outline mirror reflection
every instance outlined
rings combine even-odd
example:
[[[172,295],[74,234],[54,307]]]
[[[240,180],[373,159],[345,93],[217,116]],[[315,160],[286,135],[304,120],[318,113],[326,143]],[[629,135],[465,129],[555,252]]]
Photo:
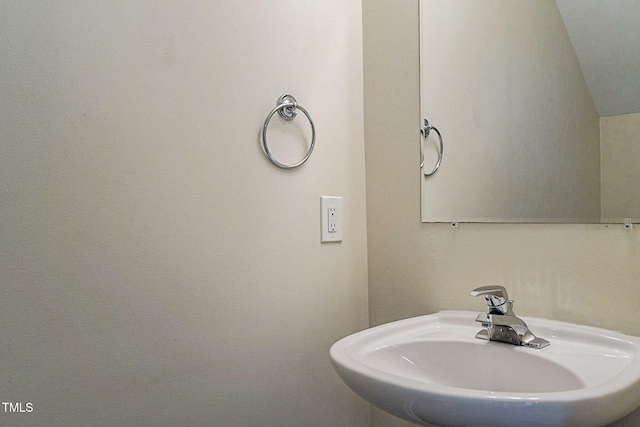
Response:
[[[559,222],[582,223],[623,222],[625,217],[640,221],[640,103],[640,43],[637,23],[640,18],[640,3],[635,0],[613,0],[609,2],[594,0],[457,0],[420,0],[421,62],[421,114],[442,133],[444,146],[442,163],[437,173],[427,177],[421,172],[422,222]],[[421,147],[426,171],[430,171],[438,159],[439,139],[432,131]],[[597,68],[606,62],[607,70]]]

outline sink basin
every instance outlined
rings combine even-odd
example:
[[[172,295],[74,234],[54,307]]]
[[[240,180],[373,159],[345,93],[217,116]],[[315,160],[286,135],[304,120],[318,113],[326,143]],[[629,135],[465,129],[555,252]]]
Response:
[[[346,384],[361,397],[389,413],[421,425],[514,427],[519,426],[561,426],[602,427],[619,420],[640,406],[640,338],[602,329],[548,320],[523,317],[533,332],[551,342],[548,347],[537,349],[476,339],[475,335],[482,328],[475,320],[477,312],[446,311],[394,322],[365,330],[341,339],[331,347],[330,354],[334,368]]]

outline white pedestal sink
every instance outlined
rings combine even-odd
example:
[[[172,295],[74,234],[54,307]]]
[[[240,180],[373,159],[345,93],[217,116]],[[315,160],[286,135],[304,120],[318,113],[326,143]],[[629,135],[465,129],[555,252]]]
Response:
[[[475,339],[479,326],[475,321],[477,312],[447,311],[394,322],[365,330],[344,338],[333,345],[330,354],[334,368],[348,386],[367,401],[394,415],[422,425],[511,427],[552,426],[601,427],[620,419],[640,406],[640,338],[630,336],[602,329],[548,320],[523,317],[533,332],[550,341],[551,345],[542,349],[537,349]]]

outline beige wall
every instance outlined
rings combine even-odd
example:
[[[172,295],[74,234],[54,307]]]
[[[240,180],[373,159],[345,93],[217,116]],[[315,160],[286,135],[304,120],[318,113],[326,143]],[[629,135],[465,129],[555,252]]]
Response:
[[[328,349],[334,341],[368,325],[364,154],[363,150],[361,2],[354,0],[217,2],[10,1],[0,4],[0,323],[0,400],[33,404],[33,413],[0,415],[0,424],[7,426],[368,426],[369,407],[344,386],[329,364]],[[259,147],[259,130],[279,95],[290,92],[313,116],[319,137],[309,163],[294,171],[281,171],[268,162]],[[320,245],[319,196],[336,194],[344,198],[344,242]],[[273,149],[288,161],[286,150],[301,150],[297,138],[280,148],[278,142],[296,131],[279,132],[274,118]],[[304,116],[296,119],[304,133]]]
[[[470,290],[479,285],[497,284],[506,286],[515,302],[515,312],[522,315],[545,317],[605,327],[640,336],[640,316],[637,311],[640,300],[640,229],[625,230],[622,225],[553,225],[463,224],[455,229],[446,224],[420,224],[420,179],[418,170],[419,144],[417,129],[419,124],[418,1],[365,0],[363,4],[365,56],[365,120],[370,321],[372,325],[446,309],[482,310],[482,304],[467,295]],[[372,409],[372,427],[405,427],[410,424]],[[629,427],[638,425],[640,415],[636,411],[635,418],[616,424]]]
[[[602,189],[602,216],[604,221],[608,220],[620,222],[623,218],[631,218],[636,222],[640,222],[640,113],[600,118],[601,149]]]

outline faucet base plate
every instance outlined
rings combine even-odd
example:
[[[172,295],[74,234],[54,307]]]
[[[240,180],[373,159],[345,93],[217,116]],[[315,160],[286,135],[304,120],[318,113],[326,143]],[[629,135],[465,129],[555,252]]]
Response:
[[[542,338],[536,338],[534,339],[523,344],[523,345],[534,348],[540,349],[546,347],[550,345],[550,342]]]
[[[491,338],[490,333],[488,329],[481,329],[475,336],[475,338],[489,341],[500,342],[539,349],[549,346],[550,342],[542,338],[535,338],[529,341],[523,342],[521,343],[505,337],[503,336],[500,338],[494,337],[494,339]]]
[[[486,340],[490,340],[489,334],[487,329],[481,329],[475,336],[475,338],[480,339]]]

